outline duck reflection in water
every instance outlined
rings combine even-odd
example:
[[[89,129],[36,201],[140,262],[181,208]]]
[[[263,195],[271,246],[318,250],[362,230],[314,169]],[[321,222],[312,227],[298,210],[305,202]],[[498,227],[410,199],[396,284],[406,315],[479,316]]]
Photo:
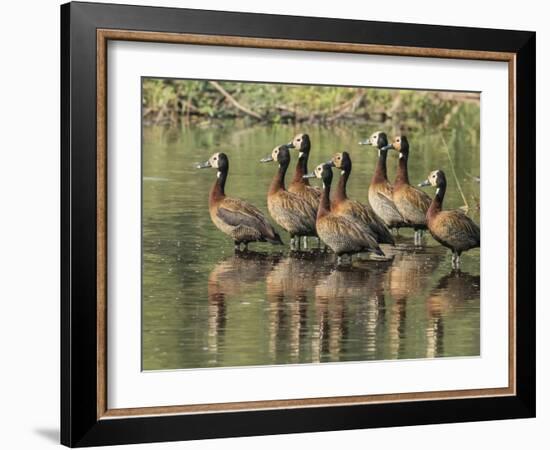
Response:
[[[248,251],[246,252],[239,252],[219,262],[211,271],[208,278],[208,351],[212,358],[209,363],[215,365],[220,354],[219,347],[223,347],[223,342],[227,319],[227,311],[226,298],[244,293],[254,283],[262,283],[268,273],[279,260],[280,256]]]
[[[308,308],[308,297],[320,279],[325,276],[329,270],[325,263],[329,258],[327,254],[302,253],[298,258],[294,253],[280,260],[267,275],[265,280],[267,293],[269,321],[269,344],[268,349],[271,361],[276,364],[279,356],[283,358],[286,352],[290,356],[290,362],[294,363],[303,361],[301,349],[307,336]]]
[[[410,252],[397,252],[392,265],[388,273],[388,291],[393,300],[388,323],[389,354],[391,358],[401,358],[405,357],[407,350],[405,346],[407,339],[407,303],[410,298],[418,298],[431,287],[431,276],[438,267],[444,252],[438,250],[430,249],[430,253],[423,250],[418,250]]]
[[[426,353],[426,357],[431,358],[444,356],[444,320],[450,315],[456,313],[460,313],[466,302],[479,299],[480,293],[480,277],[471,275],[467,273],[458,271],[454,271],[440,279],[437,285],[430,294],[426,302],[426,306],[428,317],[428,324],[426,332],[427,348]]]
[[[390,265],[383,262],[376,265],[352,266],[336,268],[315,287],[316,324],[312,336],[312,362],[347,360],[345,354],[345,344],[350,344],[349,333],[349,326],[351,322],[362,322],[360,328],[366,330],[366,350],[367,358],[374,358],[376,350],[376,337],[378,328],[383,321],[385,305],[383,284],[384,275]],[[363,299],[359,302],[351,300]]]

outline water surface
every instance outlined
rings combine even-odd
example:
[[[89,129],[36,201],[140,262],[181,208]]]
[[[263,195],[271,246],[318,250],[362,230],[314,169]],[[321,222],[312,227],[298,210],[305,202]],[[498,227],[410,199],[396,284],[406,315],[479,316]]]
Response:
[[[230,158],[230,171],[225,193],[250,201],[267,214],[266,193],[276,165],[257,162],[277,144],[288,142],[296,132],[308,132],[312,140],[310,167],[327,160],[336,151],[348,150],[354,162],[347,195],[366,203],[369,180],[376,162],[376,149],[358,146],[356,142],[369,136],[378,127],[356,126],[331,128],[309,127],[305,130],[287,126],[266,126],[244,127],[224,122],[225,126],[181,128],[145,127],[143,139],[143,275],[142,297],[143,370],[438,357],[480,355],[479,248],[465,253],[462,258],[462,273],[451,272],[450,253],[427,235],[424,248],[414,248],[411,230],[402,231],[395,249],[384,246],[390,261],[356,261],[352,267],[335,268],[334,256],[311,249],[302,253],[290,253],[287,247],[274,247],[269,244],[251,244],[249,254],[234,254],[232,241],[213,226],[208,213],[208,191],[215,178],[215,170],[194,170],[192,162],[206,160],[213,152],[224,151]],[[440,168],[446,171],[449,184],[445,201],[445,208],[457,208],[464,204],[450,169],[448,154],[438,130],[419,130],[409,135],[411,145],[409,165],[411,182],[416,183],[425,179],[431,170]],[[471,176],[479,175],[479,138],[476,132],[444,134],[455,170],[473,218],[479,223],[477,208],[479,185]],[[393,180],[397,158],[395,152],[388,157],[388,175]],[[288,244],[288,234],[279,230],[284,241]],[[295,157],[287,177],[293,174]]]

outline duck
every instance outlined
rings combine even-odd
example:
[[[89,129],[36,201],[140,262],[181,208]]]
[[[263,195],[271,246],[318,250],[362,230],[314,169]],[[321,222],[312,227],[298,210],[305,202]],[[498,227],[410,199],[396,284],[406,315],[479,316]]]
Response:
[[[322,180],[323,184],[323,188],[319,207],[317,212],[316,225],[317,233],[319,237],[337,256],[337,265],[342,265],[345,254],[349,256],[349,262],[351,263],[353,254],[365,252],[371,252],[380,256],[384,256],[383,252],[380,248],[375,238],[368,233],[365,233],[365,229],[355,221],[349,218],[334,213],[331,209],[330,192],[333,175],[331,165],[325,163],[317,166],[314,172],[303,176],[309,178],[318,178]]]
[[[260,160],[260,162],[265,163],[275,161],[278,163],[279,167],[273,178],[268,191],[267,200],[268,209],[271,216],[275,222],[289,233],[291,238],[291,248],[300,248],[300,237],[307,236],[317,236],[315,223],[316,221],[316,208],[299,195],[288,191],[285,187],[285,177],[290,161],[290,153],[287,145],[280,145],[275,147],[270,155]]]
[[[200,169],[211,168],[217,169],[217,176],[209,194],[209,211],[212,222],[218,229],[233,239],[236,251],[240,250],[241,245],[244,244],[244,249],[248,250],[249,242],[268,242],[275,245],[283,245],[283,241],[262,212],[255,206],[243,200],[226,196],[225,191],[225,186],[229,170],[229,160],[226,153],[214,153],[206,162],[196,164],[196,168]]]
[[[431,198],[424,192],[411,185],[409,181],[408,170],[409,146],[408,140],[406,136],[398,136],[384,149],[399,151],[399,156],[398,167],[395,180],[393,184],[393,201],[407,226],[413,228],[415,232],[414,237],[414,241],[415,245],[421,245],[423,230],[427,230],[427,221],[426,214],[431,202]]]
[[[344,216],[356,221],[366,228],[367,232],[373,236],[379,244],[386,244],[395,245],[394,239],[391,233],[382,220],[378,217],[370,206],[361,204],[360,202],[348,198],[346,190],[347,183],[352,170],[352,162],[348,151],[343,152],[334,154],[330,161],[327,163],[336,168],[340,169],[341,173],[337,187],[331,201],[331,210],[334,214]]]
[[[370,204],[376,215],[382,219],[387,227],[398,232],[400,227],[405,225],[403,218],[399,212],[393,200],[393,187],[388,179],[387,172],[387,153],[388,139],[386,133],[379,131],[375,131],[368,139],[359,142],[359,145],[369,145],[378,148],[378,160],[368,190],[368,199]]]
[[[317,210],[320,201],[321,191],[318,187],[314,187],[310,185],[309,179],[302,177],[309,172],[307,166],[311,146],[311,142],[308,134],[298,134],[287,144],[286,144],[289,149],[294,149],[298,151],[298,159],[293,178],[288,187],[288,191],[301,197]],[[304,237],[304,246],[307,246],[307,237]]]
[[[462,253],[473,248],[480,247],[480,229],[478,225],[461,210],[457,209],[453,210],[443,210],[443,202],[447,186],[447,182],[445,174],[442,170],[438,169],[431,172],[426,180],[419,184],[419,187],[428,186],[436,187],[436,192],[427,212],[427,226],[433,238],[445,247],[451,250],[452,254],[452,269],[460,270],[460,258]]]

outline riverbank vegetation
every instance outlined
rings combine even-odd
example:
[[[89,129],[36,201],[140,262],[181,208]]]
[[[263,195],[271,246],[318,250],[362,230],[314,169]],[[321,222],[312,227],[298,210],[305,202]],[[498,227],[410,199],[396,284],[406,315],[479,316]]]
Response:
[[[145,78],[142,87],[142,112],[145,125],[165,125],[178,127],[191,125],[204,126],[214,126],[227,119],[241,119],[248,123],[285,124],[315,124],[329,126],[341,123],[397,123],[401,129],[415,129],[422,126],[436,127],[443,129],[460,127],[461,123],[471,123],[470,118],[479,117],[479,94],[475,93],[367,88],[232,82]]]

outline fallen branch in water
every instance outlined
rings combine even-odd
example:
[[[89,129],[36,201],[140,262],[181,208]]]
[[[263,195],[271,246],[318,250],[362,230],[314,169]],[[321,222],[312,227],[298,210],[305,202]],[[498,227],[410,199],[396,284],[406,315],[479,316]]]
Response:
[[[347,113],[355,110],[361,102],[365,94],[362,89],[361,89],[354,97],[346,101],[334,109],[335,113],[331,116],[326,119],[327,122],[332,122],[338,119]]]
[[[209,83],[229,101],[234,107],[248,115],[258,120],[263,120],[262,116],[246,107],[242,105],[217,82],[215,81],[209,81]]]
[[[459,191],[464,203],[464,207],[467,212],[469,210],[469,206],[465,196],[463,192],[454,167],[454,164],[451,157],[450,152],[444,137],[442,133],[440,132],[440,136],[443,142],[450,164],[451,170]]]

